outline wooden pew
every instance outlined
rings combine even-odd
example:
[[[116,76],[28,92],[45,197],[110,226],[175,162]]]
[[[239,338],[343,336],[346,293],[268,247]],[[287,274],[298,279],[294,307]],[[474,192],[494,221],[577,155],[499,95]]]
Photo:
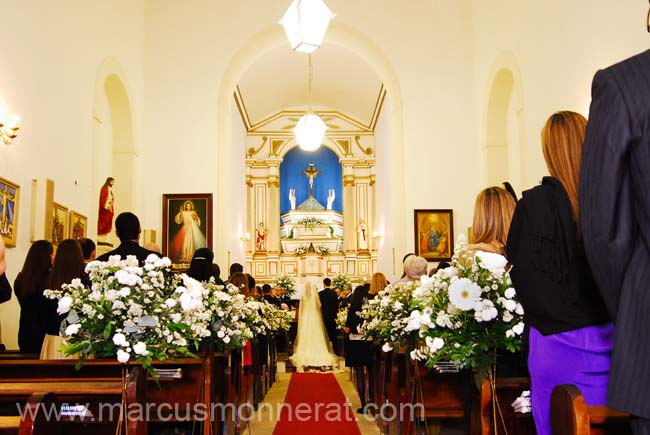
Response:
[[[33,435],[61,435],[61,429],[57,421],[47,419],[45,413],[41,412],[36,412],[42,407],[49,407],[53,405],[54,397],[51,393],[35,393],[30,396],[23,412],[24,418],[17,416],[4,416],[0,417],[0,433],[4,434]]]
[[[213,409],[213,404],[224,406],[232,385],[227,376],[230,362],[228,354],[209,354],[202,358],[192,358],[154,362],[154,368],[180,368],[182,372],[182,379],[160,379],[157,383],[151,378],[146,383],[146,396],[142,402],[151,408],[147,421],[153,423],[172,421],[189,421],[194,420],[203,434],[229,434],[233,426],[222,420],[221,408]],[[115,360],[87,360],[78,372],[74,368],[75,360],[42,361],[36,360],[0,360],[0,383],[21,382],[44,383],[90,382],[119,383],[121,379],[121,365]],[[88,394],[64,396],[68,402],[78,399],[83,403],[88,398]],[[15,403],[26,398],[4,396],[5,402],[13,400],[10,404],[15,408]],[[93,402],[107,401],[115,396],[108,395],[103,397],[97,396]],[[174,409],[179,410],[180,418],[174,415]],[[59,392],[68,393],[62,385]],[[0,412],[3,398],[0,394]]]
[[[528,435],[526,434],[534,435],[536,431],[532,413],[519,413],[515,412],[511,405],[514,400],[521,395],[522,391],[530,389],[530,378],[497,378],[495,384],[498,402],[508,434]],[[493,421],[494,415],[492,407],[492,390],[489,380],[485,379],[482,383],[478,402],[474,402],[474,406],[472,410],[472,434],[481,435],[494,435],[494,425]],[[497,423],[497,433],[502,434],[506,433],[503,429],[503,425],[497,409],[496,417]]]
[[[632,434],[629,414],[617,411],[604,406],[593,406],[587,405],[581,392],[575,385],[569,384],[555,386],[551,398],[551,423],[553,435],[621,435]]]
[[[404,409],[399,418],[382,421],[380,416],[378,422],[384,434],[407,435],[416,433],[419,426],[424,424],[423,420],[429,419],[438,421],[453,420],[465,422],[465,431],[474,435],[494,435],[492,408],[492,391],[489,381],[484,380],[480,391],[476,388],[472,372],[462,371],[458,373],[438,373],[412,361],[406,354],[394,351],[388,354],[383,354],[379,366],[377,403],[387,403],[394,409],[412,403],[422,403],[424,411],[409,416],[409,409]],[[496,385],[497,396],[508,433],[521,435],[536,434],[532,414],[515,413],[510,404],[524,391],[529,389],[529,378],[497,378]],[[497,435],[505,433],[497,413],[498,424]],[[416,394],[417,378],[421,385],[421,397]]]
[[[35,433],[83,433],[85,426],[91,423],[94,430],[100,424],[113,427],[107,433],[113,432],[119,418],[119,412],[111,418],[101,418],[99,406],[91,406],[90,403],[115,403],[116,407],[121,403],[123,387],[121,378],[117,379],[49,378],[35,378],[33,373],[30,377],[0,379],[0,402],[14,406],[13,410],[9,409],[9,418],[14,416],[21,404],[25,403],[23,414],[27,418],[20,422],[21,430],[28,431],[27,426],[42,428]],[[128,404],[142,404],[145,396],[145,374],[141,367],[134,367],[129,374],[126,386],[126,398]],[[81,418],[63,417],[58,414],[61,403],[80,403],[88,406],[94,417]],[[146,421],[133,419],[124,422],[128,435],[145,435],[147,432]],[[81,429],[73,426],[83,425]]]

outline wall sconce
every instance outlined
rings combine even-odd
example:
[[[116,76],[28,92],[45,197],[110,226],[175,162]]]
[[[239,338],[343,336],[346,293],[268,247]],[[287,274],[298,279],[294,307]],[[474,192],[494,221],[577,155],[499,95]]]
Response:
[[[378,231],[374,231],[372,234],[372,235],[375,240],[379,240],[379,239],[383,238],[383,233],[382,233]]]
[[[6,123],[6,121],[0,118],[0,137],[6,145],[10,145],[17,136],[17,132],[19,129],[18,122],[19,124],[20,119],[18,115],[14,115],[9,123]]]
[[[240,235],[240,240],[245,243],[246,243],[251,240],[250,232],[249,234],[248,232],[241,236]]]

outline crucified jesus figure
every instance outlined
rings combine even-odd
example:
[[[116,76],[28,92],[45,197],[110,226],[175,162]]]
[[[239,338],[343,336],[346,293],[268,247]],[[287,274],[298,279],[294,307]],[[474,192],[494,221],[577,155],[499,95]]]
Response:
[[[303,170],[303,173],[308,177],[309,181],[310,190],[309,195],[311,198],[313,195],[313,183],[315,178],[320,172],[320,170],[318,170],[314,167],[314,163],[310,161],[309,166],[306,170]]]

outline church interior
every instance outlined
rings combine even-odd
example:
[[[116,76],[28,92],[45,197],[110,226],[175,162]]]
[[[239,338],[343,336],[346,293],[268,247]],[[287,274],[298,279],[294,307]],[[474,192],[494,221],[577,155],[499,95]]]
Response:
[[[391,282],[401,278],[403,255],[420,251],[416,210],[451,211],[449,242],[470,229],[476,195],[485,187],[510,182],[518,195],[538,184],[547,171],[540,144],[540,132],[546,119],[557,110],[573,110],[588,117],[592,78],[598,70],[647,49],[649,42],[644,23],[648,2],[593,0],[495,0],[488,2],[472,0],[326,0],[335,15],[320,47],[310,55],[292,50],[279,20],[289,5],[290,0],[153,0],[63,1],[27,0],[2,4],[4,52],[0,68],[0,120],[21,116],[15,138],[0,147],[0,182],[20,188],[12,193],[11,228],[2,229],[7,249],[7,277],[12,284],[33,241],[56,237],[51,215],[61,209],[67,235],[82,218],[85,236],[97,241],[99,188],[112,176],[115,216],[128,210],[138,215],[142,230],[140,242],[157,244],[165,255],[172,249],[173,217],[184,200],[193,200],[201,217],[201,229],[225,280],[229,264],[238,263],[260,283],[270,283],[281,275],[290,275],[299,283],[345,273],[358,283],[381,271]],[[316,151],[304,151],[292,131],[307,112],[318,114],[328,128]],[[17,350],[20,306],[14,298],[0,305],[1,344]],[[98,255],[119,244],[114,228],[99,240]],[[431,256],[429,269],[446,256]],[[3,205],[3,220],[10,219]]]

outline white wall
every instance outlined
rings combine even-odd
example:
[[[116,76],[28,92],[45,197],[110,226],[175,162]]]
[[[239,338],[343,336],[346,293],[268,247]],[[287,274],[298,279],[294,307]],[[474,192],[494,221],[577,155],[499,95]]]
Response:
[[[645,16],[648,6],[647,2],[636,0],[620,0],[615,2],[603,0],[550,0],[542,2],[530,0],[497,0],[488,2],[474,1],[475,45],[476,111],[479,122],[477,141],[485,143],[485,120],[489,91],[492,84],[488,81],[501,66],[497,60],[504,52],[511,51],[520,67],[523,91],[525,155],[522,168],[511,168],[511,170],[522,170],[522,185],[514,187],[521,191],[536,185],[547,172],[541,151],[540,132],[547,118],[557,110],[573,110],[588,116],[591,82],[596,69],[603,68],[646,49],[650,46],[650,39],[645,27]]]
[[[90,217],[94,228],[99,186],[108,163],[102,150],[112,139],[93,123],[93,107],[102,115],[106,103],[95,99],[99,70],[108,56],[115,60],[132,106],[135,150],[134,183],[130,192],[143,227],[161,230],[162,193],[214,192],[215,209],[225,211],[214,225],[225,223],[234,229],[221,238],[212,239],[222,269],[227,270],[225,252],[239,249],[238,224],[243,224],[244,191],[241,185],[228,185],[228,181],[243,175],[244,139],[240,120],[232,105],[232,90],[222,83],[233,83],[262,54],[255,44],[273,39],[264,49],[281,42],[277,23],[290,1],[242,0],[237,2],[222,0],[112,0],[100,1],[64,0],[55,4],[47,0],[26,0],[3,5],[3,60],[0,64],[0,97],[23,118],[22,129],[14,146],[0,146],[0,175],[22,185],[18,247],[8,251],[9,277],[12,282],[29,248],[29,188],[32,178],[56,180],[55,200]],[[333,43],[346,44],[378,72],[389,92],[377,132],[377,189],[378,223],[385,217],[385,238],[381,247],[380,268],[391,275],[393,247],[398,258],[413,248],[413,208],[453,208],[456,234],[464,233],[471,220],[475,195],[482,189],[480,151],[485,141],[485,117],[491,79],[499,66],[494,64],[506,50],[513,52],[520,70],[524,120],[521,134],[525,146],[522,185],[533,186],[545,171],[539,145],[539,132],[545,119],[555,110],[572,109],[587,113],[591,79],[595,70],[647,48],[649,39],[644,26],[646,3],[638,0],[515,1],[427,0],[327,0],[337,16],[330,34]],[[15,301],[0,306],[4,342],[15,348],[18,312]],[[96,156],[92,153],[92,143],[101,144]],[[43,216],[37,216],[37,227],[41,232]],[[380,168],[386,168],[391,178],[384,178]],[[516,134],[508,123],[509,138]],[[236,57],[247,50],[254,55]],[[220,175],[220,165],[229,169]]]
[[[0,98],[4,99],[10,112],[18,113],[22,118],[20,134],[12,146],[0,145],[0,175],[21,185],[17,248],[8,249],[8,278],[12,283],[23,262],[30,245],[31,181],[35,177],[41,187],[48,177],[56,182],[54,200],[87,216],[95,216],[100,185],[93,182],[92,146],[93,142],[92,117],[96,79],[101,64],[106,57],[113,56],[118,59],[125,73],[137,123],[141,123],[142,56],[143,38],[143,1],[117,0],[109,2],[26,0],[3,3],[0,36],[3,43],[3,59],[0,63]],[[17,348],[17,330],[19,311],[17,302],[14,297],[10,302],[0,305],[0,320],[2,324],[2,338],[9,348]],[[44,221],[41,191],[36,219],[36,238],[42,238]],[[89,228],[96,228],[96,221],[89,220]]]
[[[396,128],[402,136],[392,139],[392,146],[404,151],[398,156],[395,183],[401,184],[400,193],[393,198],[392,205],[396,208],[395,246],[400,253],[413,249],[412,232],[412,208],[454,208],[457,225],[467,227],[478,183],[477,164],[471,157],[476,145],[473,109],[473,57],[470,1],[414,1],[408,9],[403,4],[387,0],[376,1],[364,0],[352,1],[332,0],[327,3],[337,15],[334,25],[357,32],[376,49],[373,53],[357,47],[358,53],[372,66],[378,52],[385,57],[396,77],[396,89],[389,89],[399,106],[394,105],[395,116],[404,122]],[[237,2],[195,1],[192,8],[172,0],[158,0],[148,3],[147,15],[145,124],[146,156],[155,160],[145,177],[151,182],[151,195],[145,199],[152,225],[156,225],[159,197],[164,192],[214,189],[217,193],[219,175],[214,173],[216,159],[222,157],[229,161],[231,153],[244,154],[244,147],[216,149],[220,141],[219,131],[228,131],[228,122],[218,126],[217,91],[235,53],[257,39],[263,40],[289,3],[252,0]],[[192,166],[194,173],[205,174],[201,179],[169,177],[169,172],[157,170],[172,154],[178,167]],[[214,240],[219,262],[223,262],[224,240]],[[253,64],[255,57],[244,60]],[[225,91],[230,98],[231,88]]]

